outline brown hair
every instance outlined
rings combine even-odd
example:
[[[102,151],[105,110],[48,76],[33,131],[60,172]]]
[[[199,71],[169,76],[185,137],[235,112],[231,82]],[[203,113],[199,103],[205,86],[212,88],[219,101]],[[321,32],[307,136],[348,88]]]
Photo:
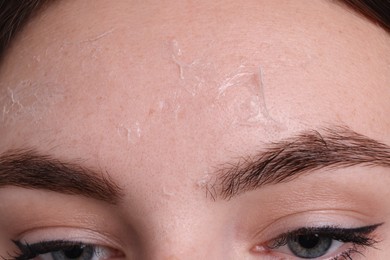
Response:
[[[23,25],[45,5],[54,0],[0,0],[0,57],[2,57],[7,47],[16,34],[22,29]]]
[[[16,34],[21,30],[24,24],[34,16],[37,12],[42,10],[44,6],[54,1],[55,0],[0,0],[0,59],[3,55],[7,47]],[[390,0],[340,0],[340,2],[346,4],[375,22],[390,32]]]

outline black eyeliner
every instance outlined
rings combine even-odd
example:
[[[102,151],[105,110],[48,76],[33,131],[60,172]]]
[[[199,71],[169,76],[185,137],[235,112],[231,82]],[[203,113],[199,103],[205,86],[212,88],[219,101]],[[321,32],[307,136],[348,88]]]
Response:
[[[18,260],[26,260],[34,258],[42,254],[58,251],[71,249],[75,247],[82,247],[87,245],[79,242],[59,240],[52,241],[40,242],[33,244],[23,243],[20,241],[15,241],[11,241],[17,246],[20,252],[17,256],[11,256],[11,259]]]
[[[383,224],[383,223],[373,225],[355,228],[342,228],[333,226],[315,227],[306,227],[291,231],[283,234],[273,240],[272,244],[267,246],[271,249],[277,248],[283,246],[287,244],[289,240],[296,238],[297,236],[312,235],[317,234],[315,235],[324,236],[341,242],[348,243],[352,243],[356,245],[367,246],[372,246],[378,242],[374,239],[367,236],[370,234]]]
[[[335,226],[313,227],[305,227],[290,231],[283,234],[274,239],[271,245],[267,245],[271,250],[285,245],[291,240],[299,236],[311,235],[315,234],[321,236],[327,237],[345,243],[351,243],[355,246],[372,246],[378,242],[369,236],[373,232],[384,223],[355,228],[342,228]],[[17,241],[13,240],[12,242],[17,246],[20,252],[17,256],[10,256],[10,259],[19,260],[27,260],[32,259],[40,255],[58,251],[70,250],[76,247],[85,247],[89,245],[80,242],[60,240],[39,242],[34,244],[29,244],[25,242]],[[346,259],[350,259],[350,252],[345,252],[340,256],[336,257],[335,259],[342,257]]]

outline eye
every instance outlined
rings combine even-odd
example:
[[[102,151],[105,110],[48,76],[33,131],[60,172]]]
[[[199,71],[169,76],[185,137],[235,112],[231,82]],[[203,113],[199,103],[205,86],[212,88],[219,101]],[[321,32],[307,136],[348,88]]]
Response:
[[[46,260],[64,260],[68,259],[81,260],[100,260],[113,258],[117,258],[123,256],[119,251],[106,247],[94,245],[84,244],[79,242],[65,241],[54,241],[40,242],[35,244],[31,244],[23,243],[19,241],[14,241],[21,253],[12,259],[21,260],[33,259]]]
[[[334,257],[331,259],[349,259],[353,253],[359,253],[367,247],[372,246],[378,242],[372,238],[372,234],[377,227],[382,224],[375,225],[348,229],[328,226],[324,227],[320,227],[302,228],[280,235],[276,238],[268,242],[263,246],[258,247],[255,251],[262,252],[273,255],[294,257],[304,259],[323,259],[323,257]]]
[[[96,249],[92,246],[86,245],[76,245],[69,248],[67,248],[63,250],[57,251],[51,253],[45,254],[47,255],[52,259],[93,259],[96,253],[95,254]]]
[[[324,256],[324,255],[333,253],[343,245],[343,243],[339,241],[335,240],[330,237],[319,234],[298,234],[294,235],[290,235],[286,240],[286,245],[282,246],[278,246],[275,251],[290,253],[295,256],[301,258],[312,259]]]

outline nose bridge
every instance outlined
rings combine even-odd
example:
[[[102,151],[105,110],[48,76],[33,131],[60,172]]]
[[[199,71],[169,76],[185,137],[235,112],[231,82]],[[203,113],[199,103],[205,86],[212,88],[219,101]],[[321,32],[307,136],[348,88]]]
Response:
[[[194,259],[228,259],[225,252],[221,249],[229,242],[229,229],[223,223],[224,219],[219,219],[216,215],[211,212],[209,208],[194,205],[190,208],[195,209],[190,211],[185,208],[165,208],[164,213],[156,214],[152,222],[149,222],[148,233],[144,237],[144,259],[165,259],[169,260],[184,259],[190,260]]]
[[[165,259],[169,260],[188,259],[188,260],[195,259],[217,259],[215,258],[210,258],[210,255],[215,254],[216,249],[211,246],[215,240],[218,233],[214,232],[212,227],[208,227],[208,225],[214,225],[210,222],[193,222],[185,220],[182,222],[178,222],[177,220],[173,223],[160,223],[159,227],[154,231],[155,233],[152,241],[147,245],[150,247],[148,251],[148,259]]]
[[[148,251],[146,259],[154,259],[179,260],[184,259],[188,260],[209,259],[227,259],[222,256],[218,251],[218,243],[214,245],[214,242],[210,240],[205,240],[201,241],[198,239],[194,239],[191,241],[179,241],[178,239],[161,241],[161,243],[153,248],[152,250]]]
[[[144,192],[142,197],[133,198],[133,206],[126,211],[126,215],[130,220],[134,219],[131,223],[140,248],[137,252],[141,255],[138,259],[208,259],[229,259],[221,255],[222,247],[228,248],[232,239],[232,222],[233,215],[230,207],[226,207],[226,204],[213,201],[204,195],[204,190],[196,182],[203,176],[184,176],[172,173],[170,168],[160,167],[160,172],[153,168],[149,172],[159,172],[159,175],[153,174],[153,178],[142,178],[139,183],[138,188]],[[161,177],[169,174],[176,177],[168,180]],[[154,179],[154,187],[150,189],[149,179]],[[187,169],[183,167],[181,173]],[[132,209],[137,209],[136,214]]]

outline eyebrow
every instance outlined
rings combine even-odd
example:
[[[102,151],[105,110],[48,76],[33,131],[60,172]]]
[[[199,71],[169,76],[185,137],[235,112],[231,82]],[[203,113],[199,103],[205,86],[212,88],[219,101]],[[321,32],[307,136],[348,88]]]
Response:
[[[83,167],[80,164],[62,161],[51,156],[41,154],[32,148],[28,150],[12,150],[0,155],[0,188],[8,186],[13,186],[31,189],[35,189],[46,190],[71,195],[79,195],[113,204],[117,204],[122,196],[121,188],[110,179],[109,174],[104,175],[102,172]]]
[[[324,168],[331,169],[347,168],[358,165],[367,166],[390,167],[390,146],[357,133],[344,126],[335,126],[331,128],[325,128],[320,131],[314,130],[310,130],[299,133],[292,137],[266,145],[266,148],[254,155],[240,158],[234,163],[228,163],[218,167],[215,171],[215,179],[206,186],[206,195],[210,195],[214,200],[218,197],[228,200],[242,193],[260,188],[266,185],[287,182],[293,180],[301,175],[313,172]]]
[[[305,131],[287,139],[269,144],[262,150],[253,156],[242,157],[234,163],[230,162],[217,168],[215,172],[216,179],[210,185],[206,185],[206,192],[215,200],[218,196],[228,200],[242,193],[259,188],[269,184],[276,184],[293,180],[303,174],[308,173],[324,168],[344,168],[357,165],[390,167],[390,147],[384,144],[357,133],[345,127],[324,128],[322,132],[315,130]],[[122,190],[115,182],[110,179],[110,175],[82,166],[77,163],[66,162],[38,152],[34,149],[12,150],[0,155],[0,187],[13,186],[31,189],[41,189],[71,195],[79,195],[107,202],[111,204],[117,204],[123,195]]]

